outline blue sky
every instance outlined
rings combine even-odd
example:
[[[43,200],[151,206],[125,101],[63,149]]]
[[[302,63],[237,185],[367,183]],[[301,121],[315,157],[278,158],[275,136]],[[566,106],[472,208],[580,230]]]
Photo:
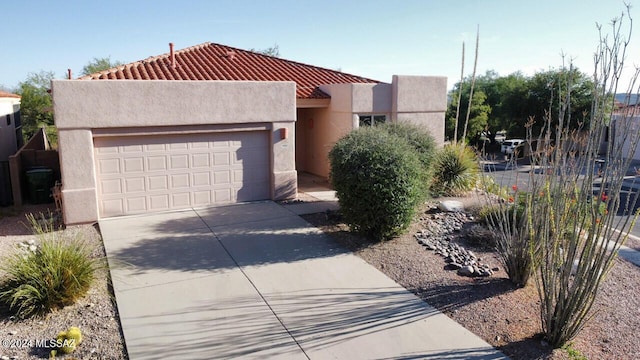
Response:
[[[624,2],[616,0],[546,0],[526,1],[500,0],[363,0],[359,1],[339,0],[308,1],[304,0],[277,0],[263,1],[231,0],[78,1],[22,0],[3,2],[3,58],[0,62],[0,85],[12,89],[31,72],[51,70],[61,79],[70,67],[75,77],[93,57],[107,57],[127,63],[168,52],[168,42],[174,42],[177,50],[208,41],[246,49],[253,48],[262,49],[278,44],[282,58],[343,71],[387,82],[393,74],[448,76],[448,88],[459,80],[462,40],[466,42],[466,74],[471,74],[476,27],[480,25],[479,73],[492,69],[503,76],[519,70],[528,75],[562,65],[561,52],[566,53],[583,72],[592,73],[593,55],[598,39],[596,23],[604,24],[603,30],[610,31],[610,20],[624,11]],[[627,62],[631,69],[634,64],[640,65],[640,29],[633,36]],[[632,9],[632,15],[640,19],[640,7]]]

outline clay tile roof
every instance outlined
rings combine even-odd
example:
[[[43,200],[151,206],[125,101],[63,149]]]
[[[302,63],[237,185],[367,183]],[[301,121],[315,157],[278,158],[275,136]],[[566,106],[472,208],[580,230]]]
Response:
[[[202,44],[175,51],[175,67],[171,65],[170,53],[164,54],[78,78],[82,80],[116,79],[139,80],[217,80],[240,81],[294,81],[296,85],[297,98],[306,99],[329,98],[327,94],[321,91],[318,86],[324,84],[353,83],[380,83],[378,81],[341,72],[265,55],[214,43],[207,42]]]
[[[19,95],[10,93],[3,91],[0,90],[0,98],[21,98],[21,96]]]

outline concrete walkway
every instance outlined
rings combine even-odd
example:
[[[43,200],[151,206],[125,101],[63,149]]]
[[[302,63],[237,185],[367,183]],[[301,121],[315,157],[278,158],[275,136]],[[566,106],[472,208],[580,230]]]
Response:
[[[128,352],[132,360],[168,358],[193,359],[264,358],[326,359],[501,359],[505,356],[458,324],[410,293],[376,269],[343,248],[284,206],[269,201],[102,220],[100,226],[109,260],[115,293]]]

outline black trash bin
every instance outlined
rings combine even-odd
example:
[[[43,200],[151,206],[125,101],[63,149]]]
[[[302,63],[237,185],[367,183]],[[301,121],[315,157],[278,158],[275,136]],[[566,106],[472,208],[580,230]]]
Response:
[[[38,204],[49,203],[53,201],[51,194],[51,188],[53,185],[53,170],[48,168],[33,168],[33,169],[26,171],[29,193],[29,201],[33,204]]]

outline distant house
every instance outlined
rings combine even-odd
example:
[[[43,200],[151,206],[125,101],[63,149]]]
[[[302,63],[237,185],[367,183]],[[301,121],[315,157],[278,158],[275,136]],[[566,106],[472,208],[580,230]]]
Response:
[[[64,216],[66,224],[93,222],[100,218],[254,200],[295,198],[297,191],[297,173],[307,172],[326,177],[329,173],[328,152],[337,140],[355,128],[386,121],[410,122],[427,127],[440,144],[444,139],[444,116],[446,109],[446,77],[394,76],[390,84],[337,71],[212,43],[205,43],[177,51],[170,45],[170,52],[73,80],[53,80],[52,91],[62,173]]]
[[[7,161],[9,156],[15,154],[18,148],[22,146],[23,143],[22,130],[20,119],[20,101],[21,97],[18,95],[0,91],[0,162]]]
[[[633,139],[640,129],[640,96],[637,94],[623,94],[615,94],[614,109],[612,119],[612,123],[609,127],[610,133],[614,142],[613,147],[622,145],[622,153],[624,157],[631,158],[635,160],[640,160],[640,145],[633,149]],[[604,154],[607,144],[606,138],[601,150]]]

